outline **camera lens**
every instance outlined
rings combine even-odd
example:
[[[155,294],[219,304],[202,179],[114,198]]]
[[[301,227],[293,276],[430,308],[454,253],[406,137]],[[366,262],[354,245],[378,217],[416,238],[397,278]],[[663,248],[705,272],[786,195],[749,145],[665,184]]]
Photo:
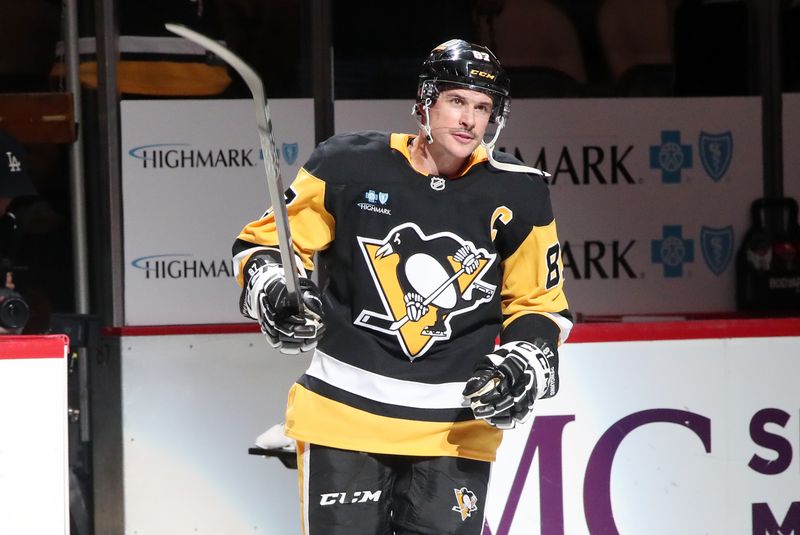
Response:
[[[0,303],[0,327],[8,329],[22,329],[26,324],[30,315],[30,310],[28,305],[19,295],[7,295]]]

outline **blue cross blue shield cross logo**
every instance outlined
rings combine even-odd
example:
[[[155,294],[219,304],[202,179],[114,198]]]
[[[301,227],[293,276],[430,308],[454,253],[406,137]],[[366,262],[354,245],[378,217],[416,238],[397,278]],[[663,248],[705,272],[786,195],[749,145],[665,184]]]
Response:
[[[701,161],[706,172],[716,183],[722,178],[728,169],[731,162],[733,149],[733,138],[731,130],[720,134],[712,134],[701,131],[698,142]]]
[[[297,158],[299,151],[299,147],[297,142],[293,143],[282,143],[282,155],[285,162],[289,165],[293,165]]]
[[[650,166],[651,169],[660,169],[662,177],[662,183],[667,184],[677,184],[681,182],[682,176],[682,170],[691,168],[693,167],[692,146],[687,144],[681,144],[680,131],[674,130],[665,130],[661,132],[661,144],[650,146],[649,154]]]
[[[732,226],[728,226],[723,228],[714,228],[703,226],[700,233],[701,250],[705,261],[711,271],[718,276],[723,273],[730,263],[733,257],[734,243],[734,231]]]
[[[682,277],[684,275],[683,264],[689,262],[694,262],[694,240],[682,238],[682,225],[664,225],[662,229],[662,240],[651,240],[651,258],[653,263],[659,263],[663,265],[663,273],[665,277],[670,278]]]

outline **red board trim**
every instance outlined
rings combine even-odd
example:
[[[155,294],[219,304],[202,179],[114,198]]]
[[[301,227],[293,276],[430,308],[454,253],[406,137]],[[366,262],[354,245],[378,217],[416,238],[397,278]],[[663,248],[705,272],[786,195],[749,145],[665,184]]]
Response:
[[[25,335],[20,336],[12,335],[0,335],[0,360],[34,359],[49,358],[57,358],[61,359],[66,358],[68,352],[69,340],[66,335],[41,335],[43,336]]]
[[[585,323],[576,324],[567,343],[673,340],[800,336],[800,318],[766,318],[764,319],[727,319],[680,321]],[[253,333],[260,332],[256,323],[245,324],[220,324],[116,327],[104,329],[104,334],[111,336],[144,336],[199,335]]]
[[[258,324],[254,323],[238,324],[216,324],[182,325],[142,326],[110,327],[103,329],[103,333],[108,336],[157,336],[180,335],[202,335],[225,334],[254,333],[259,332]]]
[[[800,336],[800,318],[777,318],[775,319],[749,319],[651,322],[641,323],[610,323],[580,324],[576,325],[567,343],[674,340],[773,337]]]

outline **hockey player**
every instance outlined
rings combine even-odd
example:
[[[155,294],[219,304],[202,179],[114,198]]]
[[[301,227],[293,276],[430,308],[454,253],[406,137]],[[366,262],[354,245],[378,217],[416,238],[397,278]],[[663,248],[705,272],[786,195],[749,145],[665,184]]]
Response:
[[[566,339],[572,325],[564,293],[560,248],[547,188],[539,172],[494,149],[494,144],[509,115],[509,80],[488,48],[453,39],[435,48],[423,64],[414,112],[420,126],[418,135],[361,132],[334,136],[317,147],[286,193],[294,250],[299,259],[304,315],[291,315],[277,246],[276,227],[271,213],[245,226],[233,248],[243,314],[258,321],[271,344],[286,353],[313,351],[310,367],[289,391],[285,431],[297,444],[304,535],[481,534],[490,468],[503,431],[529,419],[535,400],[554,396],[558,389],[558,345]],[[308,277],[314,252],[328,277],[322,292]],[[496,128],[493,139],[484,141],[488,126]]]

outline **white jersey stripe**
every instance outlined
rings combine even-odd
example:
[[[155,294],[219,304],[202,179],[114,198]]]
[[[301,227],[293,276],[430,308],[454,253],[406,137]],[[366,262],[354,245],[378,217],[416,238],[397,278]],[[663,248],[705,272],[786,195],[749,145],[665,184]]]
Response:
[[[305,374],[319,379],[333,386],[354,394],[379,402],[408,407],[427,409],[445,409],[462,408],[470,406],[462,394],[466,382],[457,382],[438,384],[430,384],[396,379],[363,370],[340,361],[317,349]]]

